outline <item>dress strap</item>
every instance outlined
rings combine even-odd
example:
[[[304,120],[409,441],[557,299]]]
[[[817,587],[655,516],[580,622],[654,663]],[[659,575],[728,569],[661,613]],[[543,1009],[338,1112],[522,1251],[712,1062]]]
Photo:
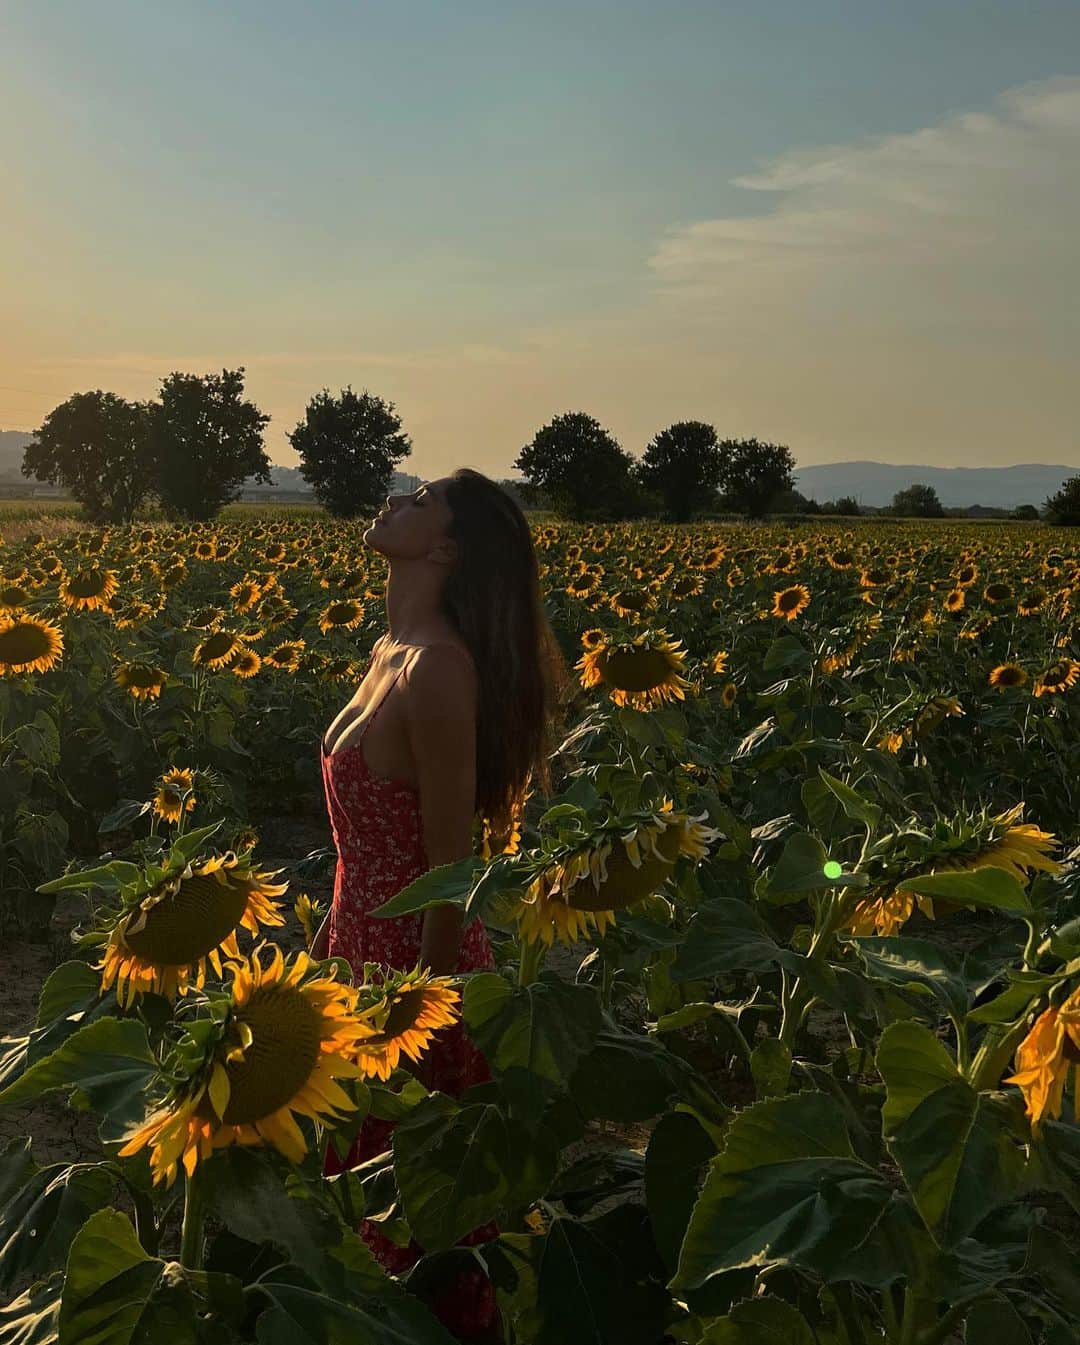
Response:
[[[373,709],[367,717],[357,739],[362,738],[365,733],[385,701],[390,692],[405,669],[404,665],[398,671]]]

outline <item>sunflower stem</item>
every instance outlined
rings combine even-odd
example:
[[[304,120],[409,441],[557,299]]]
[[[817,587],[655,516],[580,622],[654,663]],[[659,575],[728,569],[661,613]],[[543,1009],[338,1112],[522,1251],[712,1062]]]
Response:
[[[526,986],[532,984],[537,978],[543,955],[543,950],[541,942],[537,940],[531,942],[523,939],[520,944],[518,986]]]
[[[1033,921],[1023,920],[1028,930],[1028,935],[1023,954],[1023,966],[1026,971],[1036,969],[1039,958],[1039,945],[1041,941],[1041,932]]]
[[[199,1170],[197,1167],[194,1173],[185,1175],[185,1199],[181,1237],[180,1262],[186,1269],[201,1270],[203,1255],[203,1238],[204,1194],[198,1178]]]

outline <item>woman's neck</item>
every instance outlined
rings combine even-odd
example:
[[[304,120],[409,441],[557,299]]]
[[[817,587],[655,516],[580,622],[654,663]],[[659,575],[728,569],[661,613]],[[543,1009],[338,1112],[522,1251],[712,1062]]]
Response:
[[[394,561],[390,566],[386,589],[386,605],[387,627],[391,639],[396,645],[423,645],[453,634],[441,609],[441,598],[445,572],[423,563]]]

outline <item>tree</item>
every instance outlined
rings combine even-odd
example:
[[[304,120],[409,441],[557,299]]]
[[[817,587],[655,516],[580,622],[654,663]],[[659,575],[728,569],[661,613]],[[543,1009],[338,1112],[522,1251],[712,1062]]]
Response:
[[[52,410],[23,452],[22,475],[68,488],[94,522],[129,522],[155,486],[156,467],[146,404],[128,401],[112,393],[99,390],[75,394]]]
[[[648,446],[636,468],[636,479],[643,489],[654,492],[660,497],[671,520],[682,523],[691,517],[695,509],[711,507],[721,478],[722,462],[714,427],[701,421],[685,421],[674,424],[657,434]]]
[[[793,489],[794,457],[787,446],[759,442],[755,437],[747,440],[724,440],[719,444],[723,465],[720,484],[726,503],[731,507],[745,512],[752,517],[762,517],[780,491]]]
[[[782,514],[799,514],[816,515],[821,513],[821,508],[816,500],[806,497],[797,488],[788,488],[780,491],[772,499],[770,503],[770,512]]]
[[[633,469],[633,459],[595,419],[580,411],[559,415],[538,431],[533,440],[522,448],[513,465],[524,474],[534,493],[541,492],[550,507],[576,520],[625,518],[640,505]]]
[[[841,497],[834,503],[826,504],[823,508],[823,512],[836,514],[840,516],[860,516],[862,511],[858,501],[853,497],[849,495]]]
[[[161,382],[160,400],[153,405],[153,429],[158,465],[157,491],[168,511],[197,521],[212,518],[222,506],[238,498],[245,480],[253,476],[256,482],[271,484],[270,463],[263,445],[263,431],[270,418],[243,396],[244,368],[204,376],[175,372]]]
[[[1044,516],[1047,522],[1060,526],[1080,526],[1080,474],[1066,480],[1059,491],[1044,502]]]
[[[944,511],[935,488],[927,484],[915,483],[894,495],[890,513],[900,517],[913,517],[917,518],[944,517]]]
[[[366,390],[358,397],[349,385],[335,398],[325,388],[309,401],[304,417],[287,437],[301,458],[300,475],[312,486],[317,499],[332,514],[343,518],[376,513],[390,490],[391,478],[400,460],[411,454],[411,440],[401,429],[401,421],[392,404]]]
[[[1011,518],[1016,521],[1037,521],[1039,518],[1039,511],[1037,507],[1031,504],[1023,504],[1016,507],[1011,514]]]

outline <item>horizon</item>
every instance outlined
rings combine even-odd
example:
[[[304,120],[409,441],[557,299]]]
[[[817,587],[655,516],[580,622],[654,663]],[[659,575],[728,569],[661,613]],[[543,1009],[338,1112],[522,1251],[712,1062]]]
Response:
[[[514,9],[419,2],[407,12],[361,9],[345,0],[323,0],[301,13],[281,0],[241,0],[224,13],[205,0],[174,7],[117,0],[92,9],[64,0],[45,8],[12,0],[0,18],[10,66],[1,95],[9,191],[0,234],[11,275],[0,347],[0,421],[26,434],[70,394],[99,386],[129,397],[152,397],[168,372],[246,367],[246,392],[271,418],[265,445],[275,467],[298,465],[285,436],[320,389],[366,388],[395,404],[415,448],[398,469],[430,479],[463,464],[509,479],[518,450],[552,417],[572,407],[594,416],[635,456],[670,422],[704,419],[723,437],[787,443],[801,469],[850,462],[965,468],[1067,464],[1075,455],[1070,419],[1080,323],[1075,307],[1080,186],[1071,170],[1080,136],[1080,77],[1060,53],[1080,50],[1080,6],[915,1],[901,10],[881,0],[757,6],[602,0]]]

